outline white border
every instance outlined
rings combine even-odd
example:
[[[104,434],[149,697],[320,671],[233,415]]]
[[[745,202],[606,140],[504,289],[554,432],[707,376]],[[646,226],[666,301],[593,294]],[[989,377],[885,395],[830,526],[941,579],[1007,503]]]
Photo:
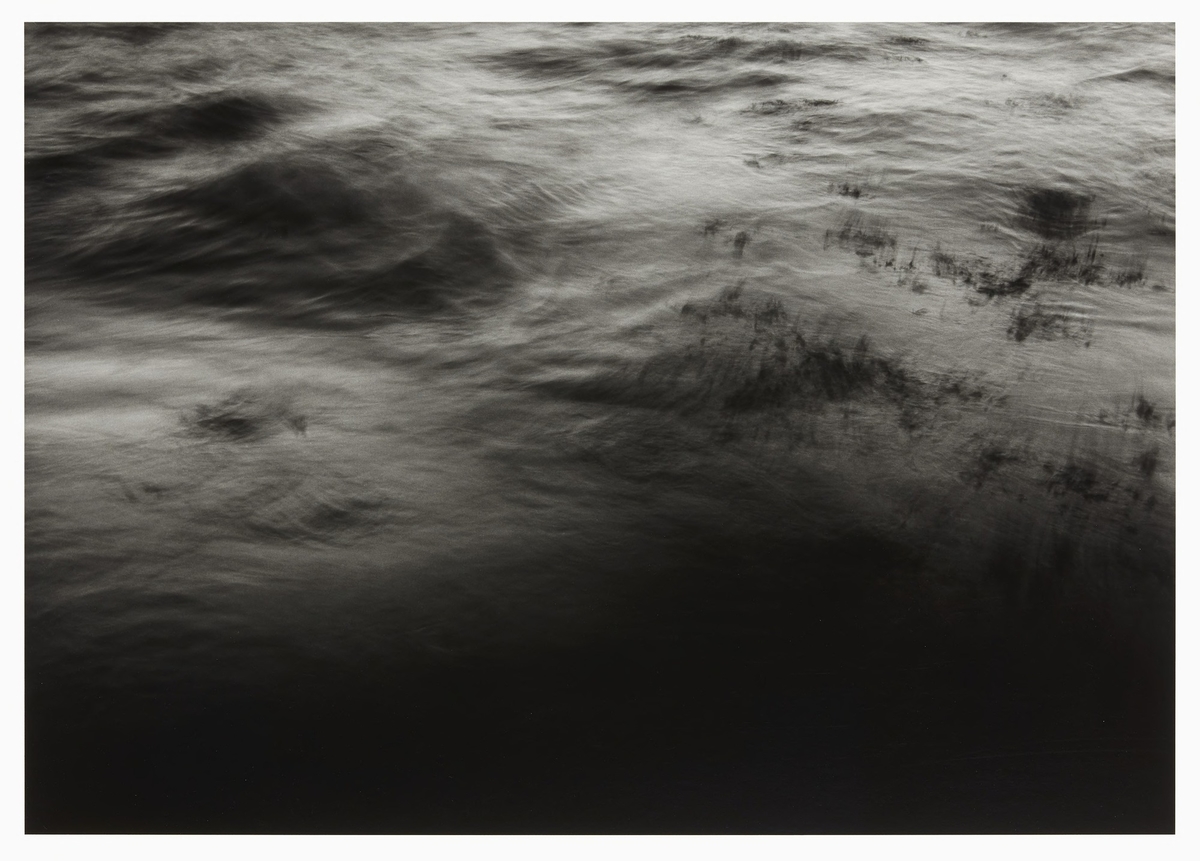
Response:
[[[1006,21],[1178,21],[1184,5],[1164,2],[1118,3],[1105,0],[1089,4],[1019,0],[1002,4],[971,4],[941,0],[886,4],[877,0],[837,5],[804,3],[758,2],[664,2],[660,0],[578,0],[569,3],[528,0],[498,4],[467,0],[443,0],[437,3],[386,3],[375,0],[341,0],[334,4],[266,2],[262,0],[215,0],[203,3],[116,2],[101,4],[77,0],[21,4],[23,21],[280,21],[288,22],[347,21],[457,21],[490,22],[506,21],[755,22],[804,21],[809,22]]]
[[[631,855],[650,858],[778,858],[1001,859],[1020,857],[1151,858],[1199,857],[1195,826],[1200,807],[1195,781],[1196,747],[1189,730],[1200,726],[1196,708],[1196,639],[1191,618],[1197,607],[1192,581],[1195,544],[1188,528],[1177,529],[1178,667],[1177,836],[859,837],[512,837],[367,837],[25,836],[23,793],[23,646],[24,638],[23,421],[0,422],[3,438],[4,538],[13,564],[5,566],[4,625],[0,625],[6,674],[3,743],[0,747],[0,853],[9,858],[172,859],[273,856],[289,859],[410,857],[441,859],[603,859]],[[10,150],[4,174],[6,289],[0,292],[5,403],[23,412],[23,183],[21,177],[23,129],[23,21],[682,21],[1177,21],[1177,124],[1183,128],[1176,151],[1191,155],[1194,89],[1191,16],[1182,4],[1157,2],[1072,4],[1059,2],[1022,2],[982,5],[944,2],[828,4],[607,2],[524,2],[499,5],[447,0],[436,4],[384,3],[346,0],[333,4],[214,0],[203,4],[56,2],[19,4],[21,18],[3,31],[10,74],[4,75],[8,122],[15,126],[4,138]],[[1187,255],[1177,255],[1177,524],[1187,527],[1195,509],[1195,388],[1189,371],[1199,368],[1189,335],[1195,326],[1194,268]],[[1186,157],[1177,164],[1177,235],[1190,236],[1193,172]]]

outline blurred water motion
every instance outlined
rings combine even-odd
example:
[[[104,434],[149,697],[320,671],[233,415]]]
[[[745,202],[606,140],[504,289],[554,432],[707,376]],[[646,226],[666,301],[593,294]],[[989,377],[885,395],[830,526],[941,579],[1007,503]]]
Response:
[[[53,25],[25,28],[27,830],[35,832],[828,832],[1173,831],[1175,30],[1167,25]]]

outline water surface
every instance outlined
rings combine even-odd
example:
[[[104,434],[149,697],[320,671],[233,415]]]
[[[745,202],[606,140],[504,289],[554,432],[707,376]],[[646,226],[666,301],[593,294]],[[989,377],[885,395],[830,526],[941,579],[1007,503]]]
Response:
[[[28,25],[25,38],[27,828],[31,831],[694,832],[1158,831],[1173,830],[1175,191],[1174,28],[1166,25]]]

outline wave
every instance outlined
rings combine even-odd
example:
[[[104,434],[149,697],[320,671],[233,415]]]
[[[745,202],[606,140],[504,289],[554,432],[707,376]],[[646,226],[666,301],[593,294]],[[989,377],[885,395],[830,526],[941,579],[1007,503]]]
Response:
[[[312,149],[273,154],[173,191],[147,194],[120,217],[70,236],[42,237],[28,249],[35,261],[110,281],[135,276],[149,278],[131,298],[147,298],[147,292],[208,305],[273,311],[443,308],[501,289],[510,282],[515,268],[496,231],[476,217],[443,204],[406,177],[405,163],[356,157],[339,147],[321,146]]]
[[[134,112],[113,117],[112,124],[133,126],[144,134],[154,134],[182,142],[203,141],[229,142],[246,140],[256,136],[282,121],[288,114],[288,103],[282,99],[261,94],[226,91],[198,97],[150,112]]]
[[[263,94],[225,91],[196,97],[173,104],[138,111],[97,109],[81,114],[54,151],[27,155],[25,163],[25,181],[47,189],[68,188],[95,181],[99,174],[115,162],[160,157],[177,153],[195,144],[224,144],[244,142],[260,136],[287,118],[291,106],[287,100],[270,97]],[[54,84],[53,88],[71,89],[67,84]]]
[[[26,24],[25,31],[26,37],[31,39],[96,38],[105,38],[137,46],[147,45],[175,32],[197,26],[181,23],[34,23]]]
[[[866,60],[872,53],[867,47],[836,43],[804,42],[795,40],[685,35],[667,39],[622,39],[580,44],[542,46],[494,53],[483,58],[486,63],[530,77],[574,83],[587,82],[609,88],[656,96],[697,94],[785,84],[796,79],[778,68],[817,58],[848,61]],[[662,72],[693,72],[689,74],[662,77]]]
[[[792,80],[791,76],[783,74],[763,71],[749,71],[734,75],[684,78],[672,78],[664,80],[625,80],[612,82],[612,86],[625,91],[653,96],[695,95],[720,91],[779,86]]]
[[[649,39],[608,40],[588,45],[554,45],[501,52],[485,58],[488,62],[534,76],[573,77],[609,72],[614,69],[670,69],[703,65],[713,60],[735,56],[743,49],[745,43],[733,37],[714,38],[699,36],[685,36],[669,42]]]
[[[1093,81],[1111,81],[1127,83],[1156,85],[1174,90],[1175,86],[1175,72],[1168,72],[1145,67],[1138,67],[1125,71],[1089,79]]]

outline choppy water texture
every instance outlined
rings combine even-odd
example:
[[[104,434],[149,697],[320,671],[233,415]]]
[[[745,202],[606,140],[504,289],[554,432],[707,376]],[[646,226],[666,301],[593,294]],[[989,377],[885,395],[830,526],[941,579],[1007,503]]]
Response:
[[[459,26],[27,26],[25,38],[27,828],[32,831],[703,832],[1151,831],[1173,830],[1175,165],[1174,27],[1163,25],[691,25]]]

